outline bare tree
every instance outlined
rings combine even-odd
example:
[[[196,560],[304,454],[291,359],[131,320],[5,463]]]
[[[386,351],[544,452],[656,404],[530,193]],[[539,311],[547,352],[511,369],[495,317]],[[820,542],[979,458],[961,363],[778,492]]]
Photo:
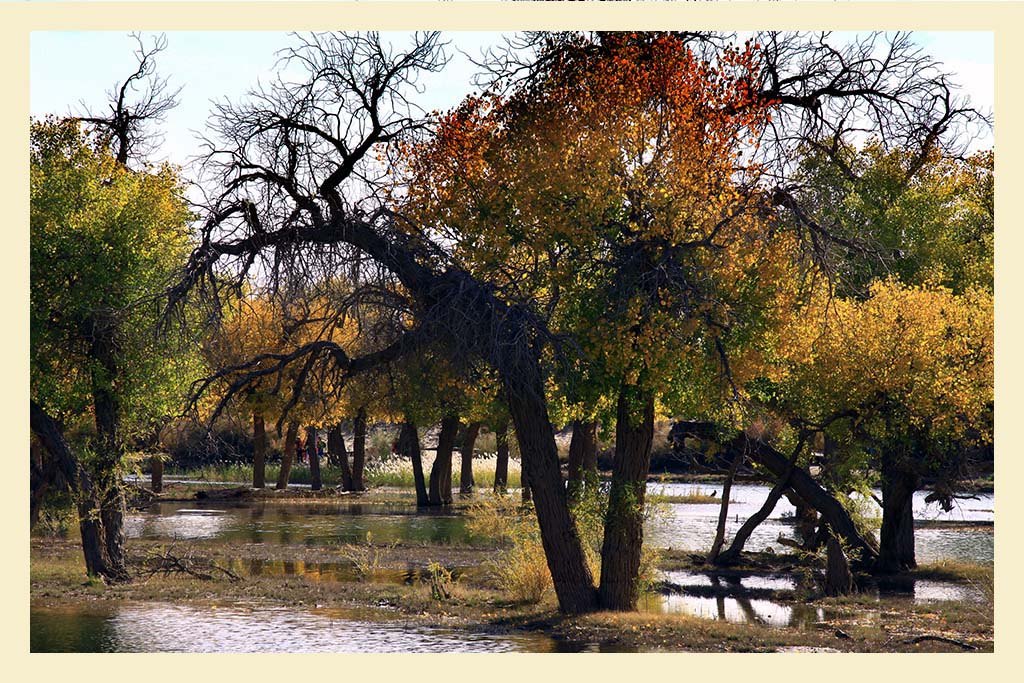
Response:
[[[137,62],[137,69],[122,82],[115,84],[112,90],[108,92],[107,112],[94,111],[83,105],[84,113],[77,119],[91,124],[95,127],[102,141],[109,145],[117,161],[123,165],[144,159],[160,146],[163,139],[158,130],[151,128],[152,123],[163,121],[169,111],[176,107],[181,88],[171,89],[168,80],[156,74],[156,56],[167,48],[167,40],[165,35],[154,37],[148,46],[141,34],[132,33],[131,37],[136,43],[135,55]]]
[[[352,358],[337,344],[327,341],[311,342],[288,354],[267,354],[251,362],[222,370],[219,378],[231,376],[229,396],[250,382],[296,364],[301,368],[292,391],[295,398],[318,360],[329,359],[341,373],[340,380],[397,358],[430,342],[437,343],[456,366],[483,360],[497,369],[508,399],[533,493],[548,563],[562,611],[579,612],[596,607],[596,590],[565,500],[553,434],[544,399],[543,378],[538,356],[543,327],[528,309],[503,303],[490,288],[448,262],[443,250],[415,226],[408,225],[386,207],[380,190],[385,168],[376,158],[386,145],[421,134],[426,125],[406,96],[421,72],[441,69],[447,59],[437,34],[417,34],[410,49],[398,54],[386,48],[376,33],[315,35],[298,39],[298,45],[282,53],[283,64],[301,68],[308,76],[302,83],[281,81],[253,93],[244,105],[219,104],[211,124],[216,135],[206,157],[206,169],[218,178],[225,190],[210,203],[198,246],[179,285],[171,291],[172,302],[181,303],[190,291],[216,303],[225,285],[237,287],[257,272],[273,290],[291,277],[311,282],[342,267],[363,276],[363,268],[386,269],[413,301],[415,324],[388,345]]]

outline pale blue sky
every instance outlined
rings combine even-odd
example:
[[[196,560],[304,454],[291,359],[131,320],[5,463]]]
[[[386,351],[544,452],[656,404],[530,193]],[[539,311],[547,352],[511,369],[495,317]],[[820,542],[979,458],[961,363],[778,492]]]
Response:
[[[180,164],[199,150],[191,131],[203,128],[213,99],[241,97],[258,79],[269,80],[276,60],[275,52],[288,43],[288,34],[281,32],[169,32],[168,47],[156,62],[160,74],[169,78],[173,87],[182,86],[178,107],[171,112],[163,128],[166,138],[158,156]],[[122,32],[35,32],[31,41],[31,115],[77,111],[82,100],[96,108],[104,104],[104,93],[132,70],[134,42]],[[987,111],[993,108],[993,41],[991,33],[920,32],[915,37],[926,50],[959,76],[959,81],[977,107]],[[416,99],[425,109],[448,109],[472,90],[471,77],[476,69],[459,50],[479,57],[481,48],[501,41],[500,33],[447,32],[452,60],[444,72],[423,79],[424,94]],[[408,37],[398,33],[384,35],[400,44]],[[978,146],[991,146],[991,137],[986,137]]]

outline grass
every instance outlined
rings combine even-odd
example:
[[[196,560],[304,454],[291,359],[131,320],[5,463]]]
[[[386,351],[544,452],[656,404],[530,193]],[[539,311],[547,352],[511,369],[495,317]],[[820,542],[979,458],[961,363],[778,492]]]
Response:
[[[167,469],[164,476],[216,483],[251,483],[253,475],[252,464],[228,463],[224,462],[193,469]],[[411,461],[397,458],[388,458],[388,460],[368,462],[364,471],[364,483],[371,487],[383,487],[414,488],[414,477]],[[485,453],[475,455],[473,462],[474,485],[478,488],[493,489],[497,460],[495,454]],[[339,486],[342,481],[341,468],[321,462],[321,480],[325,487]],[[297,463],[291,468],[289,484],[311,484],[311,475],[308,463]],[[519,461],[509,458],[507,488],[519,488],[521,484]],[[280,464],[267,464],[265,472],[265,479],[268,486],[274,486],[280,471]],[[452,486],[456,490],[460,484],[460,456],[455,452],[452,465]],[[429,480],[429,472],[434,459],[434,454],[424,453],[422,458],[425,479]]]
[[[698,487],[692,487],[687,493],[679,495],[655,494],[650,497],[653,502],[659,503],[682,504],[721,504],[721,498],[717,495],[717,491],[713,490],[706,491]],[[735,503],[736,501],[730,499],[730,503]]]

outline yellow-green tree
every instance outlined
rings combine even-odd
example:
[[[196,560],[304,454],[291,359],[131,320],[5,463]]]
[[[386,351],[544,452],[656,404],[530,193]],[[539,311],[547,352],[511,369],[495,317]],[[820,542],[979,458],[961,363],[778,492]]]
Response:
[[[936,497],[948,506],[957,482],[964,475],[966,449],[991,439],[994,371],[992,294],[974,286],[959,294],[939,285],[906,285],[893,278],[871,284],[867,300],[820,298],[794,316],[781,348],[782,358],[773,390],[786,415],[797,416],[807,425],[819,425],[845,451],[843,461],[832,465],[845,471],[841,479],[876,466],[880,474],[883,499],[881,546],[877,567],[882,571],[897,571],[915,566],[912,497],[925,476],[936,481]]]
[[[186,260],[191,246],[187,221],[191,218],[176,169],[166,165],[133,171],[118,162],[106,147],[94,143],[77,121],[48,119],[30,124],[31,256],[31,397],[40,414],[70,428],[93,423],[90,439],[72,446],[83,456],[94,480],[97,499],[84,505],[97,507],[91,514],[80,511],[87,571],[114,580],[127,578],[123,546],[124,500],[120,483],[128,441],[151,434],[156,425],[178,411],[183,389],[198,370],[195,354],[176,348],[155,334],[159,306],[156,299],[176,268]]]

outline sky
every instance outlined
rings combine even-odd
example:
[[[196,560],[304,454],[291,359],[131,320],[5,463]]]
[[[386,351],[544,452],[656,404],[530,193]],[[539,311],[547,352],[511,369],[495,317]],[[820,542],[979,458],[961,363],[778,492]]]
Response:
[[[167,32],[168,48],[156,58],[159,75],[169,78],[171,88],[182,87],[177,108],[170,112],[162,128],[165,139],[155,159],[183,165],[200,150],[194,131],[203,129],[213,100],[237,100],[258,82],[268,82],[274,72],[277,51],[290,43],[287,32],[212,32]],[[124,32],[33,32],[31,39],[30,59],[31,115],[82,113],[82,102],[100,112],[105,104],[105,93],[134,70],[134,41]],[[914,37],[923,48],[955,74],[976,107],[991,112],[994,103],[993,34],[980,32],[918,32]],[[469,59],[479,57],[483,48],[501,43],[501,34],[490,32],[446,32],[451,60],[441,73],[427,75],[422,82],[423,93],[416,100],[426,110],[447,110],[459,102],[463,96],[473,90],[471,77],[478,70]],[[398,45],[409,39],[404,33],[383,34]],[[988,147],[993,143],[990,135],[976,143],[976,147]]]

